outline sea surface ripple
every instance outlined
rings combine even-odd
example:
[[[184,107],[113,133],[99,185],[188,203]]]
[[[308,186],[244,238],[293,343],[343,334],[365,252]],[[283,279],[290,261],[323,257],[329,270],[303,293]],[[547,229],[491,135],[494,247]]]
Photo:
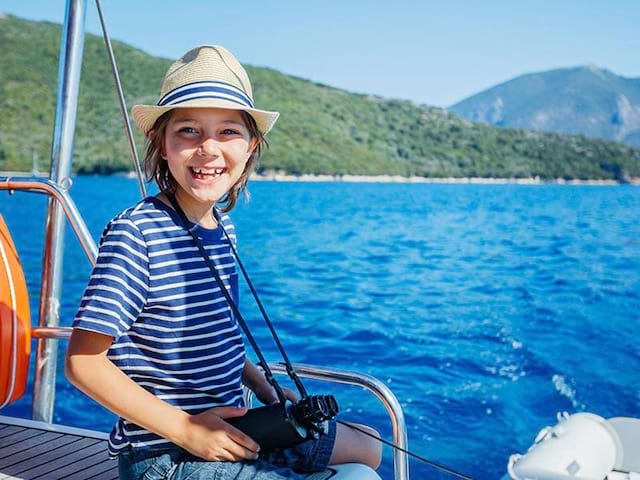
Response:
[[[640,416],[640,341],[640,188],[630,187],[308,183],[251,183],[251,202],[240,204],[232,214],[238,230],[240,254],[294,362],[353,370],[373,375],[387,384],[399,399],[406,415],[410,450],[479,479],[498,479],[505,471],[509,454],[526,451],[539,429],[554,422],[557,411],[589,411],[604,416]],[[14,234],[27,273],[33,316],[37,317],[45,202],[41,196],[19,193],[12,198],[2,194],[0,208]],[[135,181],[114,177],[78,177],[71,192],[96,240],[109,218],[137,200]],[[379,401],[360,389],[308,382],[315,393],[336,393],[345,419],[372,424],[390,439],[391,426]],[[114,418],[67,384],[59,374],[55,422],[108,431]],[[66,235],[64,286],[61,308],[63,325],[70,324],[89,274],[89,266],[70,229]],[[269,359],[279,360],[245,286],[240,303]],[[452,478],[412,459],[410,468],[413,479]],[[1,412],[6,415],[30,416],[29,396]],[[385,447],[385,460],[380,472],[385,480],[392,478],[389,448]]]

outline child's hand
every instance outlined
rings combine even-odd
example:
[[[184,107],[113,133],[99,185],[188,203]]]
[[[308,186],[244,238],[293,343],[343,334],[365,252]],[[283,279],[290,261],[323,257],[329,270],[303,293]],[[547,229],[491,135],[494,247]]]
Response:
[[[223,419],[241,416],[246,413],[247,408],[225,407],[219,407],[208,410],[197,415],[187,415],[182,441],[176,441],[180,446],[199,458],[210,461],[231,461],[254,460],[258,458],[259,445],[253,439],[223,420]]]
[[[279,402],[275,389],[266,380],[254,389],[254,393],[257,399],[266,405],[274,404]],[[289,389],[284,387],[281,387],[284,393],[286,398],[295,403],[297,401],[297,397],[296,393]]]
[[[259,369],[247,358],[245,360],[245,364],[243,374],[243,383],[254,392],[256,396],[263,404],[268,405],[280,402],[279,401],[275,390],[270,384],[265,377],[264,373]],[[295,403],[297,400],[297,395],[292,391],[286,388],[282,388],[286,398]]]

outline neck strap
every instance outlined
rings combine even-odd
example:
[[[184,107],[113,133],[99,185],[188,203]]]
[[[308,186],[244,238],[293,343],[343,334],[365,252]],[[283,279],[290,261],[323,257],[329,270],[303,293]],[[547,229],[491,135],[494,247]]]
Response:
[[[252,294],[260,311],[265,323],[269,329],[272,336],[283,359],[288,376],[293,380],[302,398],[306,398],[308,395],[304,386],[295,371],[271,321],[245,268],[227,232],[222,223],[218,212],[214,208],[212,212],[214,217],[228,240],[235,259]]]
[[[198,237],[193,228],[188,227],[189,222],[173,193],[167,193],[167,196],[174,208],[181,218],[184,227],[192,238],[201,255],[208,267],[211,271],[223,295],[257,356],[262,367],[263,367],[266,379],[275,389],[280,402],[284,404],[287,400],[282,389],[275,379],[272,372],[269,367],[267,362],[242,315],[227,289],[215,266]],[[233,245],[227,233],[223,230],[234,252]],[[221,225],[220,219],[216,217],[219,227]]]

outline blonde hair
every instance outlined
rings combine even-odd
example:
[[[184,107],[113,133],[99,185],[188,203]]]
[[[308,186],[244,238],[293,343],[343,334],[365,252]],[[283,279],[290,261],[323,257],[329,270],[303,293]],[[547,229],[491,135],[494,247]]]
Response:
[[[177,183],[170,171],[167,162],[162,156],[162,152],[165,140],[167,126],[174,110],[170,110],[159,117],[155,122],[146,142],[146,151],[143,165],[146,178],[148,182],[154,180],[162,192],[175,192]],[[257,143],[245,166],[243,173],[230,189],[219,201],[224,207],[220,210],[226,213],[233,209],[241,192],[248,198],[247,183],[250,175],[255,168],[261,157],[264,148],[268,146],[265,136],[259,131],[255,121],[251,115],[244,111],[239,111],[250,134],[252,140],[257,139]]]

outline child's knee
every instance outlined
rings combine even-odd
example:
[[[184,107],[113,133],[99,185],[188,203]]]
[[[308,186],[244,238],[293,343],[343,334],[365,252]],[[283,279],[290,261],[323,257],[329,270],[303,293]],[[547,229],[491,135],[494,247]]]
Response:
[[[347,426],[339,424],[336,441],[331,460],[331,464],[350,463],[361,463],[375,469],[380,465],[381,459],[382,445],[379,440],[380,434],[374,429],[365,425],[357,424],[353,425],[359,429],[365,431],[371,435],[365,434]],[[374,439],[370,435],[375,437]]]
[[[368,426],[360,425],[361,428],[377,438],[373,438],[362,434],[363,440],[367,441],[362,443],[365,447],[365,459],[362,463],[367,465],[374,469],[377,469],[381,462],[382,450],[382,443],[377,439],[381,438],[380,434],[374,429]]]

